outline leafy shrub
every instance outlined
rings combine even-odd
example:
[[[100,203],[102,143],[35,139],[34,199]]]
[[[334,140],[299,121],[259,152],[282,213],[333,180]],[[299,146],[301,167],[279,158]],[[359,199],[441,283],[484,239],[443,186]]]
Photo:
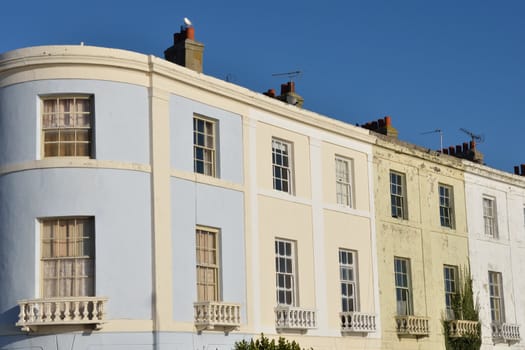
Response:
[[[294,341],[290,342],[283,337],[279,337],[278,341],[270,340],[262,334],[261,334],[260,338],[255,340],[253,338],[248,342],[244,340],[235,343],[234,350],[301,350],[300,345]]]

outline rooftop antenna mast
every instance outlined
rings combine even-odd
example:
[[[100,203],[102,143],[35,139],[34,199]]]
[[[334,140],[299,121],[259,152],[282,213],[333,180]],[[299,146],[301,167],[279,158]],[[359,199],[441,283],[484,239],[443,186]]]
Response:
[[[436,129],[434,130],[421,133],[421,135],[429,134],[434,133],[439,133],[440,137],[440,148],[439,152],[442,152],[443,148],[443,133],[442,129]]]
[[[271,75],[274,76],[286,76],[291,80],[289,81],[293,81],[294,78],[299,77],[302,75],[302,71],[298,70],[296,71],[294,71],[282,73],[275,73]]]
[[[484,135],[480,134],[476,134],[464,128],[460,128],[459,130],[469,135],[470,136],[472,141],[475,142],[480,143],[484,142]]]

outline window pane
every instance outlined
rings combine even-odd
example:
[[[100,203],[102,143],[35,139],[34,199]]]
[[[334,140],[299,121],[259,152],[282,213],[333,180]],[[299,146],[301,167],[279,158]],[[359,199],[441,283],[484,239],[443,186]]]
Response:
[[[68,157],[89,156],[90,152],[91,134],[90,130],[91,126],[92,110],[91,101],[88,97],[58,97],[58,98],[43,99],[42,129],[43,127],[43,149],[44,157],[57,157],[55,156]]]
[[[276,271],[277,291],[277,303],[281,304],[294,305],[295,301],[295,275],[294,262],[295,258],[293,250],[293,243],[288,241],[280,240],[276,240],[275,244],[276,250],[276,254],[275,258],[277,267]]]
[[[273,189],[286,192],[291,193],[291,188],[290,184],[292,171],[291,166],[291,155],[289,151],[291,147],[289,143],[282,141],[273,139],[272,142],[272,157]]]
[[[71,296],[92,296],[94,292],[94,227],[92,218],[62,218],[60,219],[48,219],[42,220],[42,233],[41,237],[43,276],[43,298]]]
[[[196,254],[197,264],[196,268],[197,272],[197,288],[199,301],[219,301],[219,281],[218,236],[218,231],[208,229],[198,228],[196,230]]]
[[[408,315],[412,314],[412,302],[410,298],[411,292],[411,287],[409,271],[409,260],[401,258],[395,258],[394,261],[396,293],[397,309],[398,315]]]
[[[215,121],[202,117],[194,116],[193,123],[194,163],[194,172],[215,177],[216,169],[216,161],[215,157],[216,147],[215,141],[216,137],[215,132]]]

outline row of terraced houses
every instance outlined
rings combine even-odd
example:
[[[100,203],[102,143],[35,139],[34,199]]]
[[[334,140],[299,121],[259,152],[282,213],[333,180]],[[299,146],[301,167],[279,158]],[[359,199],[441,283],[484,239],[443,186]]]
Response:
[[[0,55],[0,349],[232,349],[236,341],[264,335],[296,340],[303,347],[317,349],[445,349],[445,340],[480,335],[483,349],[525,349],[520,333],[525,317],[525,168],[508,173],[485,166],[474,141],[437,152],[400,141],[390,116],[358,127],[302,109],[302,101],[292,82],[282,85],[280,95],[271,90],[263,94],[202,74],[203,45],[195,40],[193,26],[174,35],[174,45],[165,51],[165,59],[117,49],[88,46],[46,46],[18,49]],[[465,318],[452,307],[469,268],[480,321]]]

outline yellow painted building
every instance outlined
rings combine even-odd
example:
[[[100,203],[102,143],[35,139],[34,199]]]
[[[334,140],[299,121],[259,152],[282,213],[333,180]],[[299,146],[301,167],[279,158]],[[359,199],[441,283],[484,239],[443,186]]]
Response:
[[[461,160],[417,147],[397,140],[394,136],[380,136],[374,149],[374,175],[378,262],[383,349],[444,349],[444,340],[442,320],[451,316],[446,306],[450,301],[450,293],[458,290],[462,268],[468,266],[468,241],[463,173]]]

